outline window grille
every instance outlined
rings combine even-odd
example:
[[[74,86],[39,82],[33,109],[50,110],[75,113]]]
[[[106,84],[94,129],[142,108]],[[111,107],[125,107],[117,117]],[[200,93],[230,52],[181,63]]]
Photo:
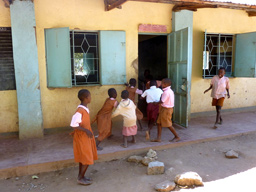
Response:
[[[224,67],[226,71],[226,76],[231,76],[232,74],[232,64],[233,44],[233,35],[217,34],[209,34],[205,33],[205,38],[204,55],[203,74],[203,78],[208,78],[213,77],[213,76],[218,74],[218,71],[220,67]]]
[[[0,27],[0,90],[16,90],[15,79],[14,63],[13,58],[12,39],[11,28],[9,27]]]
[[[98,43],[98,33],[92,32],[71,31],[70,34],[71,56],[71,63],[72,81],[72,85],[73,85],[98,84],[99,82],[99,64]]]

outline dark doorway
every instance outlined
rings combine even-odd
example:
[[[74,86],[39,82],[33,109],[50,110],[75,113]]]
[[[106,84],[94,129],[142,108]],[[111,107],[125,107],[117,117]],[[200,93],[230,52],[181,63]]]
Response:
[[[139,47],[138,54],[138,61],[139,71],[138,69],[139,75],[138,73],[139,79],[139,89],[145,89],[145,78],[144,74],[145,70],[149,70],[150,71],[150,75],[152,75],[154,80],[161,80],[166,77],[167,77],[167,36],[165,35],[139,35],[138,40]],[[146,103],[144,102],[139,102],[138,106],[140,109],[144,114],[145,117],[146,115]]]

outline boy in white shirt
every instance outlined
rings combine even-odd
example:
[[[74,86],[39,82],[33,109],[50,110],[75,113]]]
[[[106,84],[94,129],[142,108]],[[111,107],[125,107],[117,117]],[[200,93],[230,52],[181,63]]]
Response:
[[[159,105],[155,105],[154,102],[159,102],[162,94],[163,92],[161,89],[156,87],[157,86],[157,82],[155,80],[151,80],[150,83],[150,89],[148,89],[141,95],[141,99],[145,98],[146,96],[147,108],[148,125],[148,129],[146,132],[146,140],[150,140],[150,132],[157,118],[159,111]]]

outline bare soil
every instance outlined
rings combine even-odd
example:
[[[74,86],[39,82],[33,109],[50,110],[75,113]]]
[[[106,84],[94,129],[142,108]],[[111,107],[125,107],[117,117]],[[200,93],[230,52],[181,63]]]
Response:
[[[205,186],[192,189],[181,189],[176,187],[175,191],[199,191],[206,192],[217,191],[221,192],[248,191],[256,192],[255,182],[256,168],[256,133],[254,134],[241,136],[233,138],[184,146],[160,151],[157,151],[159,161],[164,162],[166,170],[171,167],[175,168],[170,175],[165,174],[161,175],[147,175],[147,167],[140,164],[130,163],[123,159],[107,162],[97,163],[89,168],[86,174],[94,180],[92,185],[88,186],[77,185],[76,178],[78,171],[78,167],[67,168],[63,170],[59,171],[38,174],[39,179],[32,179],[32,175],[16,178],[12,178],[4,180],[0,180],[0,192],[14,192],[18,191],[25,192],[29,191],[36,192],[54,192],[58,191],[65,192],[78,192],[82,191],[91,192],[108,192],[112,191],[119,192],[154,192],[154,186],[159,183],[166,180],[174,180],[175,176],[183,172],[192,171],[197,172],[202,178]],[[226,159],[224,152],[230,149],[237,151],[240,155],[238,159]],[[141,156],[146,154],[137,154]]]

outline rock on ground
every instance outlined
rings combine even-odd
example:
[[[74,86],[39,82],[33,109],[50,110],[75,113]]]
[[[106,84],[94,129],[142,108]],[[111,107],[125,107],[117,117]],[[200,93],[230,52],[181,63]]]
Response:
[[[175,177],[175,183],[182,186],[191,186],[195,185],[198,186],[203,186],[202,178],[195,172],[188,172],[180,174]]]
[[[151,149],[150,149],[147,154],[147,157],[152,158],[158,157],[157,156],[157,155],[156,151],[155,151]]]
[[[167,180],[163,182],[158,184],[155,186],[155,190],[161,192],[169,192],[173,190],[174,188],[175,190],[176,184],[174,182]]]
[[[157,161],[153,162],[150,162],[148,165],[147,173],[148,175],[152,175],[163,174],[164,172],[164,163],[162,162]]]
[[[142,160],[142,162],[141,163],[146,166],[148,166],[149,163],[155,161],[156,161],[157,157],[153,158],[152,158],[145,156]]]
[[[143,157],[139,156],[131,156],[126,160],[129,162],[141,163],[143,159]]]
[[[233,150],[228,150],[230,151],[227,151],[225,155],[227,159],[228,158],[238,158],[239,156],[239,154]]]

